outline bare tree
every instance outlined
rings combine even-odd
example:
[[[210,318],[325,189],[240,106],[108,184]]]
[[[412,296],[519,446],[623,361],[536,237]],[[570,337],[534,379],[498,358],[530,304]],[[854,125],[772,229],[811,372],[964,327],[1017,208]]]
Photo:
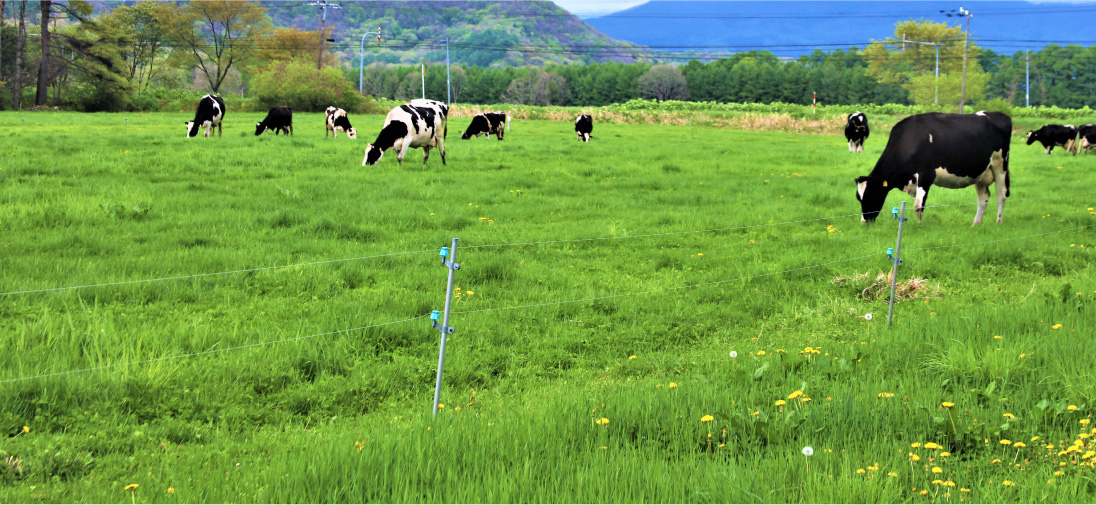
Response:
[[[6,0],[0,0],[0,31],[4,25],[6,10]],[[3,46],[2,42],[3,38],[0,34],[0,81],[4,80],[2,71],[3,67]]]
[[[569,95],[569,90],[566,80],[560,75],[543,71],[539,69],[513,79],[502,97],[503,102],[530,105],[551,105],[565,101]]]
[[[18,29],[16,41],[16,45],[15,58],[13,72],[13,92],[12,105],[13,109],[17,110],[21,108],[21,99],[22,75],[21,71],[22,59],[26,38],[25,20],[26,0],[21,0],[20,4]]]
[[[643,96],[661,101],[666,100],[688,100],[689,96],[686,81],[679,68],[671,65],[655,65],[638,79],[638,89]]]
[[[164,20],[166,26],[170,26],[171,34],[189,49],[213,91],[217,93],[234,65],[247,60],[255,48],[254,41],[260,40],[262,35],[268,32],[270,23],[265,14],[266,10],[256,2],[251,1],[243,2],[223,0],[193,0]]]
[[[50,38],[49,23],[51,19],[52,7],[52,0],[42,0],[40,3],[40,11],[41,15],[40,24],[41,53],[37,77],[37,81],[35,101],[36,106],[45,106],[48,99],[48,86],[50,78],[50,68],[52,61],[50,50]]]
[[[363,94],[379,98],[386,98],[393,97],[395,92],[390,72],[380,63],[375,63],[368,66],[363,70],[362,89]]]
[[[459,97],[463,91],[467,88],[467,72],[460,66],[452,66],[450,80],[451,101],[455,103],[459,101]]]

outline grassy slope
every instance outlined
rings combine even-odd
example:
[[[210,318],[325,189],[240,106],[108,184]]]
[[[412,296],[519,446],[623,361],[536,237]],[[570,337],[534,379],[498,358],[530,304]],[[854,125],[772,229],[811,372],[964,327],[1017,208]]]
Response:
[[[642,292],[738,278],[878,253],[875,257],[741,282],[569,304],[454,315],[440,420],[428,421],[438,337],[425,320],[202,356],[0,385],[0,456],[20,459],[0,469],[0,501],[676,501],[957,501],[959,487],[973,489],[968,501],[1081,502],[1093,496],[1093,470],[1053,455],[1074,440],[1096,397],[1091,336],[1095,287],[1092,229],[996,243],[920,251],[914,249],[1020,237],[1091,224],[1096,195],[1066,196],[1093,188],[1095,157],[1046,156],[1016,139],[1012,158],[1013,194],[1002,223],[972,228],[974,191],[936,189],[929,197],[936,207],[906,228],[904,276],[927,278],[930,295],[897,305],[895,325],[884,326],[886,302],[857,297],[888,264],[883,253],[896,236],[893,220],[866,227],[854,217],[779,226],[613,240],[483,248],[476,245],[702,230],[855,214],[852,177],[867,173],[883,148],[884,133],[873,135],[863,156],[848,154],[842,137],[599,122],[590,145],[577,143],[567,122],[517,122],[505,142],[458,140],[467,119],[454,119],[445,168],[436,156],[424,168],[415,150],[401,168],[389,153],[376,168],[358,166],[366,138],[325,140],[316,114],[299,120],[296,138],[251,136],[257,114],[230,114],[224,139],[182,139],[182,114],[131,115],[127,134],[121,115],[30,114],[24,131],[13,114],[0,114],[0,266],[0,292],[223,271],[410,251],[421,253],[194,279],[8,296],[0,298],[0,380],[276,341],[414,317],[441,308],[445,274],[434,251],[460,236],[457,312]],[[921,462],[910,463],[911,442],[941,443],[952,455],[916,448]],[[380,116],[353,118],[365,138],[380,129]],[[773,405],[801,388],[812,401]],[[930,484],[936,465],[957,488]],[[1026,449],[1003,448],[997,440],[1030,441]],[[805,444],[817,451],[809,461],[799,454]],[[868,279],[833,283],[868,271]]]

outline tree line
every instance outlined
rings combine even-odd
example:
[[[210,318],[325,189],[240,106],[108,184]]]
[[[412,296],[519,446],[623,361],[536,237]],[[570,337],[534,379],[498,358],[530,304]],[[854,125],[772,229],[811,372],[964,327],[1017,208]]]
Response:
[[[274,27],[264,8],[256,1],[196,0],[180,4],[147,1],[118,7],[104,15],[92,16],[91,4],[78,0],[64,2],[0,0],[0,84],[10,92],[10,99],[0,96],[0,108],[55,106],[80,110],[154,110],[193,102],[194,94],[210,92],[237,96],[257,109],[283,103],[302,110],[320,109],[333,102],[351,110],[365,105],[368,96],[390,99],[408,99],[423,96],[460,103],[511,103],[532,105],[601,106],[637,98],[718,102],[810,104],[816,93],[820,103],[832,105],[881,104],[924,105],[947,111],[958,106],[962,75],[963,35],[959,28],[926,21],[898,22],[894,35],[862,49],[821,51],[793,59],[781,58],[768,51],[746,51],[704,62],[695,59],[681,65],[613,62],[525,67],[426,64],[425,88],[419,65],[372,64],[359,70],[356,59],[341,58],[325,41],[331,33]],[[1096,107],[1096,47],[1051,45],[1030,53],[1001,54],[969,45],[965,98],[969,104],[994,100],[1006,106],[1023,106],[1029,94],[1031,106]],[[1031,63],[1030,89],[1026,89],[1025,67]],[[903,39],[930,43],[901,47]]]

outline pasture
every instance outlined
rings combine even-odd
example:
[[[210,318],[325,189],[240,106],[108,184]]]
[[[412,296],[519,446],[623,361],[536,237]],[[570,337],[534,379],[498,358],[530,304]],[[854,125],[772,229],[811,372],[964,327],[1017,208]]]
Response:
[[[412,148],[401,168],[389,151],[376,167],[361,167],[363,149],[378,133],[384,116],[350,116],[360,138],[325,139],[322,113],[295,114],[296,136],[252,135],[262,115],[227,112],[223,138],[183,138],[187,114],[0,113],[0,502],[1089,502],[1096,491],[1091,419],[1096,397],[1096,227],[1096,156],[1047,155],[1013,135],[1012,188],[1002,223],[973,227],[975,190],[933,189],[923,222],[906,222],[894,324],[887,326],[886,249],[895,243],[897,222],[886,216],[870,227],[860,224],[853,178],[869,173],[885,144],[886,132],[874,128],[862,155],[850,154],[843,136],[596,122],[590,144],[577,142],[571,121],[515,121],[505,140],[459,140],[468,118],[450,119],[446,166]],[[459,236],[454,304],[439,415],[430,417],[439,335],[424,315],[443,306],[446,273],[437,252]],[[894,191],[885,210],[903,200],[910,196]]]

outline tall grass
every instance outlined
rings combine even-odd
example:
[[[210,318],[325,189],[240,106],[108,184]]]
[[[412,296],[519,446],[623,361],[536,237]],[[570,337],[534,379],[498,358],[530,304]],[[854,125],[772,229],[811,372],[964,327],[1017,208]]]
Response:
[[[1013,139],[1013,186],[1003,223],[972,227],[974,191],[934,189],[927,213],[906,227],[900,280],[919,279],[932,286],[897,304],[894,325],[885,325],[886,299],[861,295],[890,266],[883,251],[895,241],[896,223],[859,224],[852,178],[870,171],[886,140],[873,134],[863,155],[848,154],[843,136],[598,122],[591,144],[575,142],[570,122],[516,120],[504,142],[448,138],[447,166],[435,155],[426,166],[413,149],[400,167],[390,152],[376,167],[360,167],[362,149],[381,125],[382,115],[351,116],[363,139],[324,139],[320,115],[301,115],[295,138],[251,135],[261,115],[229,112],[223,139],[184,139],[178,114],[111,115],[44,114],[0,115],[0,293],[223,272],[237,273],[1,296],[0,308],[0,433],[0,502],[208,502],[527,502],[851,502],[1081,502],[1093,494],[1089,419],[1094,399],[1091,336],[1096,298],[1092,229],[1030,237],[1094,223],[1096,158],[1045,154]],[[446,272],[435,251],[459,236],[457,286],[440,416],[430,418],[438,338],[426,319],[381,326],[441,309]],[[800,268],[876,253],[869,257],[804,270]],[[1079,439],[1084,450],[1057,455]],[[462,131],[468,120],[454,117],[451,130]]]

